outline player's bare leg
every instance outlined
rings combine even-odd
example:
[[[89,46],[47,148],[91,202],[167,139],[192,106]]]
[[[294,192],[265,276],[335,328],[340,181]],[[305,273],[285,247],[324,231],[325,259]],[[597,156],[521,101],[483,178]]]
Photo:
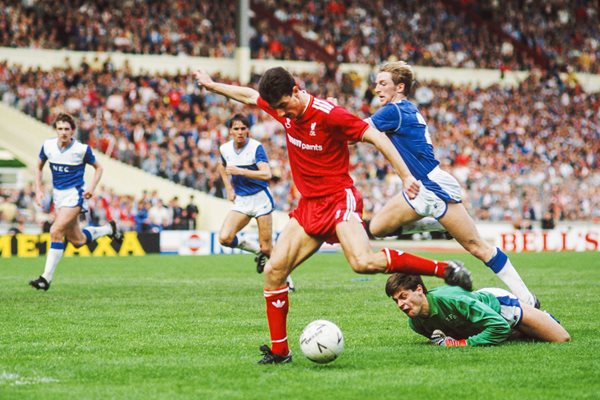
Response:
[[[264,254],[268,257],[270,257],[272,250],[272,239],[273,235],[272,222],[272,214],[268,214],[256,218],[257,223],[258,227],[259,239],[260,252]]]
[[[525,304],[520,304],[523,311],[522,319],[517,328],[517,329],[529,337],[549,342],[565,342],[570,341],[570,336],[563,326],[561,325],[548,314],[529,305]]]
[[[82,231],[79,221],[79,215],[77,215],[65,228],[64,236],[67,242],[71,243],[76,247],[80,247],[86,244],[88,240],[86,236]]]
[[[345,256],[353,270],[357,273],[366,274],[385,273],[387,265],[387,258],[384,252],[373,252],[371,248],[368,236],[361,222],[352,217],[349,221],[344,221],[337,224],[336,231],[341,246]]]
[[[222,224],[218,237],[219,243],[224,246],[238,248],[256,253],[260,251],[257,244],[253,245],[251,244],[247,246],[244,244],[240,247],[241,242],[236,235],[240,231],[251,221],[251,217],[247,215],[234,211],[229,211]]]
[[[291,218],[280,235],[273,249],[270,259],[265,268],[265,288],[271,290],[277,289],[284,285],[285,279],[293,269],[299,265],[313,254],[320,248],[322,241],[308,235],[300,225],[296,219]]]
[[[445,279],[446,283],[463,287],[467,290],[471,290],[472,284],[470,274],[460,262],[454,261],[447,262],[428,259],[398,250],[386,248],[378,252],[373,252],[366,232],[358,218],[351,218],[350,220],[341,222],[336,226],[337,235],[345,255],[353,270],[358,273],[365,274],[402,272],[407,273],[435,276]]]
[[[260,250],[257,254],[255,258],[256,265],[256,269],[257,273],[262,273],[270,255],[272,250],[272,218],[271,214],[269,214],[256,218],[259,232],[259,246]]]
[[[535,299],[506,255],[499,249],[492,246],[487,242],[481,238],[473,220],[467,212],[462,203],[449,203],[448,208],[444,216],[440,218],[440,222],[457,241],[464,248],[487,265],[507,286],[511,292],[517,296],[521,301],[530,305],[534,305]]]
[[[257,221],[259,233],[259,238],[260,250],[255,259],[257,271],[258,273],[262,273],[270,256],[272,251],[272,214],[268,214],[257,218]],[[286,279],[290,291],[295,291],[296,287],[290,273]]]
[[[396,195],[386,202],[383,208],[376,213],[371,220],[369,225],[369,229],[372,234],[377,237],[382,237],[394,233],[403,225],[417,221],[421,218],[407,202],[402,193]]]

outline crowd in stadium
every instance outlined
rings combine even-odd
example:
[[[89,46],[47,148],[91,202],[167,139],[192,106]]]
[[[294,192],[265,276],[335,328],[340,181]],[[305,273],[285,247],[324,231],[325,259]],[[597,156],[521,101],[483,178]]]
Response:
[[[415,98],[428,122],[437,156],[444,168],[452,172],[466,188],[465,204],[477,219],[496,221],[517,218],[539,220],[547,210],[558,220],[580,220],[600,217],[600,140],[600,96],[582,92],[576,82],[557,81],[555,76],[532,75],[517,88],[491,87],[485,90],[470,86],[441,85],[434,82],[421,82],[416,91]],[[200,91],[191,76],[136,76],[125,69],[116,71],[108,61],[56,69],[50,72],[26,70],[5,63],[0,65],[0,93],[3,101],[49,124],[59,109],[75,114],[79,121],[79,138],[100,152],[154,174],[223,198],[223,185],[217,172],[218,146],[227,140],[226,120],[234,112],[249,112],[234,102],[227,102],[223,97]],[[286,211],[294,207],[297,198],[285,154],[285,138],[279,124],[257,110],[250,110],[253,137],[262,141],[269,156],[274,177],[271,187],[277,208]],[[365,196],[367,217],[402,187],[383,158],[370,147],[358,143],[351,152],[352,175]],[[349,74],[334,74],[326,85],[318,75],[303,74],[301,85],[317,95],[331,95],[361,117],[366,117],[375,109],[370,100],[373,94],[358,95]],[[139,199],[119,198],[120,209],[135,209]],[[111,194],[102,200],[114,205],[118,196]]]
[[[353,62],[377,64],[392,57],[419,65],[483,68],[530,69],[534,64],[532,58],[537,53],[561,67],[569,64],[578,71],[599,73],[600,43],[599,4],[591,1],[562,1],[550,2],[535,0],[514,2],[437,0],[432,2],[381,0],[342,0],[297,2],[286,0],[261,0],[268,15],[261,15],[253,20],[250,43],[253,58],[267,58],[301,60],[312,59],[302,40],[314,41],[339,62]],[[0,46],[99,51],[116,51],[141,54],[181,54],[210,57],[233,57],[236,49],[235,14],[236,2],[201,1],[177,2],[122,1],[112,0],[97,2],[79,0],[62,3],[46,0],[31,2],[11,0],[0,9]]]
[[[511,2],[500,2],[492,0],[484,1],[462,1],[470,15],[479,16],[493,27],[498,27],[504,33],[515,39],[516,42],[545,56],[553,63],[560,65],[570,65],[577,70],[583,72],[600,73],[600,5],[596,2],[587,0],[569,1],[562,0],[549,2],[541,0],[534,0]]]
[[[466,19],[463,12],[457,12],[444,1],[425,2],[417,1],[349,1],[311,2],[307,4],[282,0],[264,0],[268,8],[277,10],[274,14],[280,21],[291,25],[305,37],[317,42],[341,62],[378,64],[393,57],[418,65],[476,68],[491,68],[528,69],[530,61],[510,49],[510,41],[479,27],[476,21]]]
[[[232,57],[236,47],[235,34],[235,2],[221,2],[213,0],[199,0],[186,2],[134,1],[106,0],[101,2],[80,0],[58,3],[50,0],[30,1],[4,0],[0,9],[0,46],[91,51],[121,52],[143,54],[184,54],[209,57]]]
[[[111,189],[101,186],[94,197],[88,201],[89,211],[86,217],[91,225],[103,225],[112,220],[116,220],[120,228],[126,231],[149,232],[159,232],[163,230],[194,230],[197,226],[197,218],[201,211],[193,196],[188,199],[181,199],[174,197],[165,201],[154,191],[149,192],[145,191],[138,196],[118,195]],[[5,228],[0,230],[16,233],[26,232],[26,224],[39,224],[44,232],[48,232],[55,215],[50,185],[46,187],[45,196],[41,207],[35,205],[35,192],[32,184],[20,189],[0,189],[0,227]]]
[[[600,96],[582,91],[573,73],[561,80],[552,68],[533,71],[518,88],[441,85],[435,82],[419,82],[414,98],[429,125],[438,158],[465,186],[465,205],[480,220],[540,220],[549,213],[553,220],[600,219]],[[288,212],[298,201],[286,158],[284,133],[277,123],[264,114],[198,89],[191,75],[134,75],[127,66],[117,70],[109,57],[86,59],[78,66],[66,59],[64,67],[50,71],[30,70],[0,62],[0,100],[49,124],[59,110],[74,114],[79,122],[79,139],[96,150],[147,172],[223,198],[224,186],[217,172],[218,146],[227,139],[226,119],[237,111],[251,114],[252,136],[264,144],[274,176],[271,186],[277,208]],[[326,2],[310,1],[302,8],[294,1],[264,0],[276,19],[317,43],[340,61],[375,65],[385,59],[396,58],[420,65],[528,69],[534,64],[528,49],[539,49],[556,63],[587,72],[598,72],[598,5],[593,2],[524,2],[523,13],[511,2],[502,14],[493,12],[500,4],[492,1],[378,2],[339,0]],[[214,1],[172,2],[105,1],[100,3],[80,0],[61,4],[44,0],[33,2],[7,1],[0,10],[0,46],[105,51],[156,54],[186,54],[213,57],[231,57],[235,49],[235,2],[223,4]],[[300,85],[316,96],[337,98],[339,103],[364,118],[376,109],[378,101],[356,73],[340,73],[334,63],[326,65],[322,74],[299,74]],[[366,219],[402,186],[380,154],[358,143],[351,151],[352,175],[365,196]],[[251,47],[254,58],[302,59],[307,57],[292,30],[270,26],[264,19],[252,29]],[[124,228],[142,229],[134,220],[139,210],[157,205],[156,198],[146,204],[145,196],[136,199],[104,191],[99,204],[92,204],[102,219],[110,207],[124,214]],[[2,192],[3,209],[11,198],[17,205],[17,219],[32,218],[31,199],[21,193]],[[534,25],[526,16],[539,9]],[[515,49],[513,44],[526,46],[526,51]],[[6,221],[9,211],[0,215]]]

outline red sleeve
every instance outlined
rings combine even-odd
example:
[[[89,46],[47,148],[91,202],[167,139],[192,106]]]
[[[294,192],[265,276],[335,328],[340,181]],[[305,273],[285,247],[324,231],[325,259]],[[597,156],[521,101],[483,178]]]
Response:
[[[270,115],[278,121],[283,124],[285,121],[277,115],[277,112],[263,99],[259,96],[257,100],[257,106],[264,111]]]
[[[362,141],[363,135],[370,125],[355,115],[351,113],[342,107],[336,105],[332,110],[327,121],[330,128],[333,133],[350,141],[358,142]]]

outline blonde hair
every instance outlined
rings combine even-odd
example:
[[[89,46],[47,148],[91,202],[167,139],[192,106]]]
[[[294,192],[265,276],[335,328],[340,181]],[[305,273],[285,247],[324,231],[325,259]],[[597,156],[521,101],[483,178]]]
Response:
[[[391,62],[387,62],[380,68],[380,72],[389,72],[391,75],[392,82],[396,85],[403,83],[404,85],[404,95],[408,97],[410,96],[413,86],[415,82],[414,73],[412,67],[404,61],[395,61]]]

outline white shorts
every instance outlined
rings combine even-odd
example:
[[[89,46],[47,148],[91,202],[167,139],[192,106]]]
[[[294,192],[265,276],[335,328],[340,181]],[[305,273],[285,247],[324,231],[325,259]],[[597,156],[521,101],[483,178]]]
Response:
[[[244,214],[248,216],[257,218],[264,215],[270,214],[274,209],[274,202],[270,191],[267,189],[252,195],[242,196],[237,195],[234,201],[232,210]]]
[[[72,208],[77,206],[81,207],[81,213],[84,213],[88,211],[87,201],[83,197],[83,189],[73,188],[63,190],[55,189],[53,191],[53,200],[56,210],[65,207]]]
[[[457,180],[452,175],[436,166],[436,168],[428,174],[429,180],[439,185],[445,196],[446,200],[442,198],[438,194],[422,185],[416,198],[410,200],[405,193],[404,197],[408,203],[415,211],[419,215],[423,217],[433,217],[439,219],[444,216],[447,210],[447,202],[452,201],[458,203],[462,201],[462,195],[461,188]]]
[[[515,328],[521,320],[523,313],[519,300],[514,294],[506,290],[498,288],[484,288],[476,291],[477,292],[486,292],[495,296],[500,303],[501,308],[500,311],[501,316],[506,320],[511,328]]]

